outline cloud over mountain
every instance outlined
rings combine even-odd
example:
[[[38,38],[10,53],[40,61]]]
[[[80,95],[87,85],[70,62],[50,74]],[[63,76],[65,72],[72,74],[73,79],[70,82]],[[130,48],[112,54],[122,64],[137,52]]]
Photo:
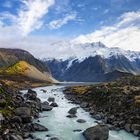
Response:
[[[140,35],[140,11],[135,11],[137,12],[129,12],[125,13],[118,18],[118,22],[111,26],[104,26],[100,28],[100,29],[93,32],[89,34],[83,35],[81,35],[74,39],[73,41],[77,43],[84,43],[89,42],[100,41],[107,45],[107,46],[116,47],[120,47],[124,49],[131,49],[132,45],[133,46],[133,50],[137,50],[138,52],[139,48],[140,40],[139,41]]]

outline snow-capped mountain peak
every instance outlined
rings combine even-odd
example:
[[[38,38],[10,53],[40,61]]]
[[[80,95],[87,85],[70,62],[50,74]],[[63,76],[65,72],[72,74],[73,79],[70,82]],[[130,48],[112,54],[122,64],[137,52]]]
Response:
[[[115,57],[124,56],[131,61],[135,61],[136,59],[140,59],[140,52],[136,52],[127,50],[124,50],[118,47],[111,48],[107,46],[100,42],[87,43],[83,44],[77,44],[73,42],[69,41],[59,41],[61,42],[56,42],[51,45],[52,53],[47,55],[51,57],[48,58],[53,58],[63,60],[68,60],[68,59],[72,60],[72,57],[74,61],[76,59],[81,62],[82,61],[86,58],[91,57],[89,56],[93,57],[97,55],[99,55],[104,58],[106,59],[111,57],[113,56]]]

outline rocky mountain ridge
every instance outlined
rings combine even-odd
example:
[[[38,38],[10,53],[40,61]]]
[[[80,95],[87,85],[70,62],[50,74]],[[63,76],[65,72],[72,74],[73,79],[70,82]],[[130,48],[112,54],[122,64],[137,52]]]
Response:
[[[111,80],[115,80],[116,78],[113,73],[115,71],[121,72],[125,75],[129,73],[131,76],[131,74],[135,75],[140,74],[140,52],[128,51],[123,50],[118,48],[109,48],[100,42],[96,42],[94,43],[78,44],[69,47],[71,48],[69,52],[67,52],[72,54],[66,58],[66,57],[58,59],[45,59],[45,61],[49,66],[52,72],[52,75],[57,79],[61,81],[78,81],[89,82],[106,81],[106,79]],[[106,74],[108,73],[113,74],[113,75],[111,76],[115,78],[109,79]],[[70,52],[72,51],[73,53]]]

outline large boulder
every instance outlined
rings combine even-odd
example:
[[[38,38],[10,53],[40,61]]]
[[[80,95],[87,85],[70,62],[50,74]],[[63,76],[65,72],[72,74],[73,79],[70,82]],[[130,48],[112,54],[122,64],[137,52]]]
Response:
[[[50,104],[46,101],[41,104],[48,105]]]
[[[109,130],[107,126],[103,125],[98,125],[91,127],[87,129],[83,132],[83,134],[86,139],[87,140],[107,140],[109,136]]]
[[[70,114],[75,115],[77,112],[78,107],[73,107],[75,108],[71,108],[68,112]]]
[[[24,95],[24,97],[25,97],[29,100],[36,100],[37,99],[37,95],[36,91],[34,91],[30,89],[29,89],[27,93],[27,94]]]
[[[87,122],[83,119],[78,119],[77,122],[80,123],[84,123]]]
[[[55,100],[55,98],[53,97],[49,97],[48,100],[50,102],[54,102]]]
[[[65,117],[72,118],[78,117],[74,114],[70,114]]]
[[[49,139],[51,140],[58,140],[60,139],[56,137],[52,137],[52,138]]]
[[[18,107],[20,108],[16,108],[15,111],[14,109],[15,115],[20,116],[25,115],[26,116],[30,116],[31,114],[31,109],[27,107]]]
[[[53,102],[49,105],[53,107],[58,107],[58,104],[54,102]]]
[[[28,93],[32,93],[36,94],[36,91],[32,90],[33,89],[28,89]]]
[[[31,109],[27,107],[18,107],[20,108],[16,108],[14,112],[16,116],[20,116],[22,120],[23,123],[30,123],[31,122],[33,117],[32,116]]]
[[[42,111],[50,111],[54,108],[53,107],[47,104],[43,104],[45,103],[41,104]]]
[[[36,131],[49,131],[47,130],[49,129],[44,126],[40,124],[36,123],[32,124],[33,129]]]

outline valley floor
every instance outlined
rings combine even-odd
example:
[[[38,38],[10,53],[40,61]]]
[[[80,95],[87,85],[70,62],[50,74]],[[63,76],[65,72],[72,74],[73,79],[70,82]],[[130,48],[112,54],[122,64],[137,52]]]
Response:
[[[130,77],[126,78],[123,78],[117,81],[109,83],[105,83],[88,86],[73,86],[65,89],[64,91],[66,98],[70,100],[74,103],[80,104],[80,106],[90,113],[96,120],[101,120],[108,125],[110,129],[117,130],[124,129],[129,132],[130,132],[139,137],[140,137],[140,77]],[[38,97],[36,92],[30,89],[24,94],[23,94],[18,90],[21,89],[34,87],[41,86],[45,86],[50,83],[43,83],[36,81],[30,81],[29,79],[13,76],[15,77],[1,77],[2,83],[0,86],[0,139],[4,140],[7,139],[18,140],[22,140],[29,137],[35,140],[35,139],[31,133],[36,131],[40,132],[41,131],[48,131],[48,129],[38,123],[33,123],[33,118],[38,118],[40,112],[45,111],[51,111],[56,104],[52,104],[52,106],[47,102],[42,102]],[[42,90],[43,94],[47,94],[47,90]],[[50,98],[52,103],[54,99]],[[67,116],[71,118],[71,114]]]
[[[12,88],[13,89],[26,89],[38,87],[42,86],[46,86],[52,84],[52,83],[42,81],[36,80],[34,80],[22,75],[6,75],[2,74],[1,76],[0,74],[0,82],[5,84]]]

